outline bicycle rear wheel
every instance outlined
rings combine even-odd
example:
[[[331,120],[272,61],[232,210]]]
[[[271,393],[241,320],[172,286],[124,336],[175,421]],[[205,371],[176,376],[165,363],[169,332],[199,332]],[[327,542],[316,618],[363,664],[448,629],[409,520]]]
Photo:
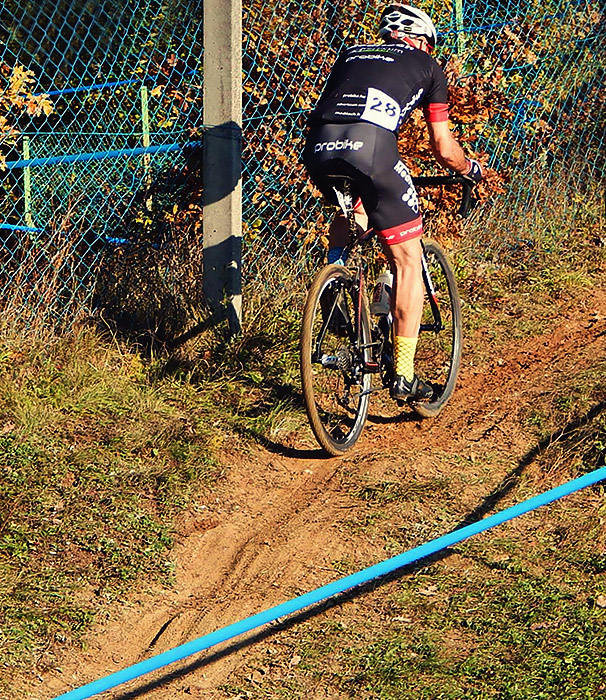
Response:
[[[303,315],[300,349],[300,368],[304,402],[310,424],[317,441],[331,455],[338,456],[350,449],[361,435],[367,417],[371,375],[364,370],[364,355],[369,353],[370,333],[369,314],[366,301],[359,293],[359,287],[354,275],[342,265],[328,265],[316,275],[309,290]]]
[[[432,385],[434,392],[431,401],[414,403],[413,407],[416,413],[423,417],[433,417],[439,414],[452,395],[456,382],[460,365],[462,344],[462,325],[460,299],[454,273],[445,253],[441,247],[432,240],[423,243],[427,266],[424,272],[424,280],[426,292],[419,336],[415,358],[415,370],[419,376]]]

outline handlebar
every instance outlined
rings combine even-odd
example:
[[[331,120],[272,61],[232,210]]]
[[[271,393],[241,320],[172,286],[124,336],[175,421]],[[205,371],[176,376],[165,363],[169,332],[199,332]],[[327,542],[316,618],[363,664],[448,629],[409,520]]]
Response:
[[[471,194],[473,187],[466,178],[458,174],[453,175],[420,176],[412,178],[414,185],[419,187],[430,186],[437,186],[457,184],[462,184],[462,192],[461,201],[459,209],[459,214],[464,218],[468,213],[470,208]]]

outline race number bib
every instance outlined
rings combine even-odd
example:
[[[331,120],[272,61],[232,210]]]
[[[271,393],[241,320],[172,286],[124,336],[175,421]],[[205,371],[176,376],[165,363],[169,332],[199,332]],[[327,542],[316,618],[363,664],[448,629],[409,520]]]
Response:
[[[375,88],[369,87],[364,110],[360,118],[365,121],[370,122],[394,132],[397,128],[400,114],[400,109],[399,105],[395,100],[385,93]]]

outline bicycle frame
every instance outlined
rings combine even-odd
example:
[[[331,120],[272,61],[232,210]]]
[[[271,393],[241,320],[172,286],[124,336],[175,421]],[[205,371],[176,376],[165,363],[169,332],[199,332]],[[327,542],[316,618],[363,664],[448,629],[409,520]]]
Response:
[[[372,229],[361,237],[358,234],[358,227],[355,216],[352,186],[352,179],[346,176],[334,176],[341,186],[334,187],[339,205],[347,219],[350,239],[346,249],[350,253],[358,245],[370,241],[374,234]],[[365,291],[365,276],[361,260],[356,269],[357,289],[356,315],[354,333],[356,343],[358,347],[364,354],[364,370],[369,373],[376,373],[380,371],[379,363],[368,361],[367,353],[376,343],[365,344],[361,342],[361,330],[362,322],[361,317]]]
[[[367,263],[361,245],[373,240],[374,230],[359,236],[353,201],[355,184],[351,178],[335,176],[337,196],[348,223],[349,241],[345,249],[348,254],[348,265],[329,265],[318,271],[312,283],[304,309],[301,340],[301,371],[304,402],[312,430],[321,446],[330,454],[339,455],[350,449],[360,436],[367,417],[369,394],[391,386],[394,375],[391,339],[391,315],[371,316],[368,305],[366,281]],[[426,296],[416,357],[424,377],[430,382],[434,392],[430,401],[410,401],[413,410],[422,417],[435,417],[451,396],[457,378],[461,349],[461,332],[460,303],[454,273],[444,252],[435,241],[422,242],[422,280]],[[418,186],[459,183],[464,180],[456,175],[421,179]],[[379,373],[381,378],[376,387],[370,375]]]
[[[350,253],[358,245],[369,241],[374,235],[372,228],[360,238],[355,217],[352,187],[352,179],[346,176],[335,176],[336,180],[340,181],[341,187],[334,187],[339,204],[348,222],[350,241],[346,249]],[[438,175],[412,177],[413,184],[420,187],[462,184],[462,194],[459,212],[460,216],[466,216],[470,208],[471,200],[472,185],[460,175]],[[423,246],[422,253],[422,275],[424,284],[434,320],[433,324],[421,324],[419,332],[440,332],[444,327],[435,290],[428,267]],[[366,350],[369,346],[364,346],[360,344],[361,335],[360,330],[361,321],[360,316],[365,284],[365,278],[361,262],[357,268],[358,289],[358,300],[355,333],[356,340],[361,349]],[[377,372],[381,369],[376,363],[372,363],[367,371]]]

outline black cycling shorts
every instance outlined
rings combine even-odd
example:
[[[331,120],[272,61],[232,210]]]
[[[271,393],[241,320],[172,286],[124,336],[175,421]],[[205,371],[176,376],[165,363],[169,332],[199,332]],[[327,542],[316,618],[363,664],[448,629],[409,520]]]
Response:
[[[380,240],[390,246],[422,235],[422,225],[418,196],[407,168],[400,158],[395,134],[385,129],[371,124],[357,122],[350,124],[323,124],[312,127],[307,138],[303,159],[310,178],[330,203],[337,204],[337,199],[329,175],[349,175],[355,184],[355,194],[361,198],[371,226],[375,229]]]

